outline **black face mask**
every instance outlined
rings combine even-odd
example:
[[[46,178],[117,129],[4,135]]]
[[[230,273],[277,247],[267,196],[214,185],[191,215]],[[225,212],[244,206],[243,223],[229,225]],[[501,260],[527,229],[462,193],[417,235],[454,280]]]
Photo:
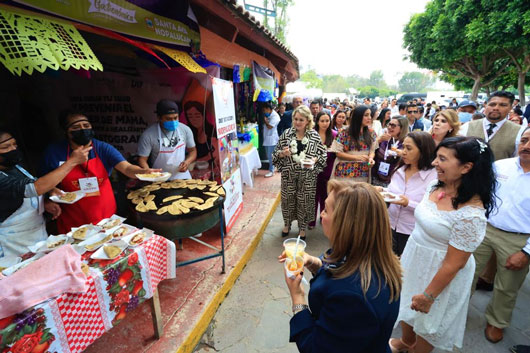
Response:
[[[22,161],[22,153],[17,149],[4,153],[0,155],[1,161],[0,159],[0,164],[6,167],[12,167],[18,164]]]
[[[89,143],[94,136],[94,133],[92,129],[80,129],[82,130],[77,130],[71,131],[72,139],[77,145],[85,145],[89,144]]]

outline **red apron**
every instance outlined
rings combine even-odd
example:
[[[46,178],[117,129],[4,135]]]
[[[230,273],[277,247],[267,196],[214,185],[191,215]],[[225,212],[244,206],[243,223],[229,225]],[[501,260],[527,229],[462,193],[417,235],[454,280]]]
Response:
[[[97,177],[99,188],[99,196],[86,196],[73,204],[61,204],[62,212],[60,216],[57,220],[57,226],[60,234],[64,234],[70,231],[72,227],[77,227],[81,225],[90,223],[95,224],[105,218],[112,216],[117,211],[116,203],[112,188],[107,171],[94,149],[95,157],[83,165],[77,165],[62,181],[59,186],[64,192],[71,192],[80,190],[79,183],[79,179],[89,177]],[[68,147],[67,159],[70,153],[70,148]]]

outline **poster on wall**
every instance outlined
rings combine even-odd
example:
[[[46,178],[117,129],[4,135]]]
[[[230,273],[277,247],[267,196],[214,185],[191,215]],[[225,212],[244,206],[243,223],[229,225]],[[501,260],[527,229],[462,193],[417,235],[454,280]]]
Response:
[[[226,193],[226,198],[224,203],[225,213],[225,220],[227,232],[229,232],[241,212],[243,204],[242,195],[242,187],[241,176],[239,168],[239,154],[236,127],[233,82],[211,77],[216,123],[219,157],[222,183]]]

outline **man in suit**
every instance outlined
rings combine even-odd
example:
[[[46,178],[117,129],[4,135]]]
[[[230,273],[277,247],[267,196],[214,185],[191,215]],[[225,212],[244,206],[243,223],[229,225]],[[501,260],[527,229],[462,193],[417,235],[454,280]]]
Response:
[[[486,107],[484,111],[485,119],[475,120],[463,125],[460,133],[463,135],[476,137],[484,139],[489,145],[494,155],[495,161],[512,157],[516,154],[517,148],[522,132],[521,126],[509,121],[507,117],[512,107],[515,98],[512,93],[505,91],[497,91],[492,93],[488,100]],[[496,258],[494,253],[478,280],[476,288],[480,290],[492,291],[496,270]]]
[[[286,130],[290,128],[292,123],[292,113],[298,106],[302,105],[304,99],[300,96],[294,96],[292,101],[292,105],[293,109],[285,112],[281,118],[281,120],[277,127],[278,129],[278,134],[280,137],[282,133]]]
[[[406,114],[409,124],[409,129],[411,132],[416,130],[420,131],[424,131],[424,126],[422,122],[418,120],[419,114],[419,109],[417,105],[415,104],[409,104],[408,106],[407,104]]]

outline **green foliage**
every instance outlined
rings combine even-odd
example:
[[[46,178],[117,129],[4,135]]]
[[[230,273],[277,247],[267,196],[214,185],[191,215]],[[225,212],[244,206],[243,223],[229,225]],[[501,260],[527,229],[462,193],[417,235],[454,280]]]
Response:
[[[272,8],[276,9],[276,16],[273,20],[269,20],[267,16],[264,17],[264,26],[272,32],[274,36],[281,40],[285,44],[287,44],[286,39],[287,31],[287,27],[289,23],[288,8],[294,4],[294,0],[263,0],[264,8],[267,8],[268,4],[272,4]],[[273,24],[270,23],[273,22]]]
[[[399,80],[398,82],[399,86],[399,90],[402,92],[424,92],[436,82],[436,78],[430,75],[419,72],[405,72]]]
[[[392,90],[385,88],[378,88],[374,86],[365,86],[359,88],[359,97],[367,97],[372,99],[376,97],[386,97],[397,94],[398,92],[394,90]]]
[[[386,88],[388,87],[384,79],[383,71],[379,70],[375,70],[377,71],[372,71],[369,78],[368,79],[367,84],[368,86],[372,86],[380,89],[381,88]]]
[[[473,80],[473,89],[472,98],[475,98],[481,86],[486,86],[505,73],[511,61],[508,55],[492,42],[486,24],[489,14],[485,9],[490,3],[500,4],[502,1],[478,0],[433,0],[427,4],[425,12],[413,16],[405,27],[404,32],[404,45],[410,52],[409,59],[421,67],[446,73],[445,78],[456,75]],[[497,8],[506,7],[506,2],[519,2],[523,0],[505,0]],[[506,40],[502,31],[497,32],[496,36]],[[504,17],[500,19],[501,23]]]
[[[312,70],[307,71],[300,76],[300,80],[307,83],[307,88],[322,88],[323,82],[323,80],[319,77],[314,69],[310,69]]]

